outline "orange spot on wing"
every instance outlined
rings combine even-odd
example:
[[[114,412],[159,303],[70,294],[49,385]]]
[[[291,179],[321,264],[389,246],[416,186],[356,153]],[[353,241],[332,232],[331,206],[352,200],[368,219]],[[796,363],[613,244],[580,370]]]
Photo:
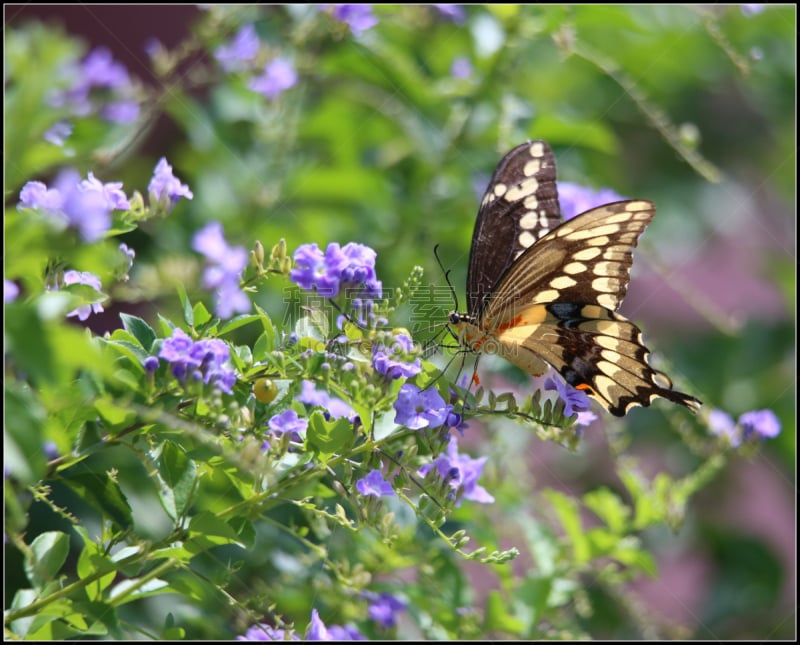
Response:
[[[577,385],[576,384],[575,389],[586,391],[587,393],[594,394],[595,392],[591,386],[585,383],[581,383]]]
[[[515,328],[523,323],[523,316],[519,315],[512,320],[501,325],[497,328],[496,333],[501,333],[506,330]]]

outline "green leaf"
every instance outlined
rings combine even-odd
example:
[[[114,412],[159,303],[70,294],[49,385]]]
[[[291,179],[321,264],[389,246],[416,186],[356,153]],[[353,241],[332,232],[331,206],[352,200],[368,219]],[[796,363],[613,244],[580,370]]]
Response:
[[[43,478],[47,470],[47,461],[42,449],[44,428],[47,414],[34,392],[21,384],[8,380],[5,387],[4,434],[4,463],[10,473],[26,486]]]
[[[139,342],[142,348],[149,351],[157,337],[155,332],[150,325],[141,318],[120,312],[120,318],[123,324],[124,329],[134,336]]]
[[[575,560],[578,564],[587,562],[591,557],[590,546],[582,527],[578,506],[576,501],[557,491],[550,489],[545,491],[545,495],[552,504],[571,543]]]
[[[198,553],[204,551],[214,546],[225,544],[236,544],[241,547],[245,546],[239,540],[239,535],[233,526],[210,511],[202,511],[190,519],[189,527],[190,539],[185,542],[186,549]]]
[[[309,425],[306,438],[307,447],[318,455],[324,462],[331,456],[340,452],[353,441],[354,437],[353,425],[345,418],[332,419],[328,422],[322,413],[318,410],[312,413],[309,419]]]
[[[252,314],[244,314],[232,318],[223,324],[220,329],[218,335],[222,336],[256,321],[261,320],[260,316]]]
[[[69,535],[59,531],[50,531],[41,534],[34,539],[26,556],[25,565],[25,572],[32,585],[37,588],[41,588],[45,584],[53,580],[63,565],[69,552]]]
[[[176,522],[185,514],[192,497],[197,479],[197,468],[195,462],[188,457],[182,447],[170,441],[166,441],[162,446],[158,461],[158,478],[160,485],[159,495],[162,503],[168,515]]]
[[[110,341],[101,340],[105,345],[106,348],[110,348],[129,359],[131,364],[135,367],[140,375],[144,373],[144,360],[151,355],[141,348],[137,342],[132,342],[121,340],[117,337],[125,333],[118,330]],[[117,360],[116,355],[111,358]]]
[[[140,585],[141,580],[137,578],[134,578],[121,581],[110,590],[109,597],[114,603],[117,606],[145,597],[166,593],[171,593],[168,582],[157,578],[150,579]],[[127,592],[134,587],[137,587],[128,594]]]
[[[102,547],[88,539],[88,534],[84,533],[84,547],[79,557],[76,571],[80,579],[84,579],[96,573],[109,572],[86,586],[86,593],[90,600],[97,600],[102,597],[102,593],[113,581],[117,574],[115,565],[104,552]]]
[[[206,323],[213,317],[202,302],[198,302],[193,309],[193,317],[194,323],[198,328]]]
[[[118,484],[105,473],[89,472],[83,472],[72,475],[65,475],[63,482],[74,490],[84,501],[92,506],[104,516],[112,521],[122,530],[132,527],[133,523],[131,509]]]
[[[611,531],[619,535],[624,534],[627,530],[631,509],[623,503],[621,499],[613,492],[609,489],[604,487],[590,492],[583,496],[583,500],[586,506],[591,510],[603,521],[607,524]]]
[[[256,533],[254,525],[249,519],[239,516],[237,516],[228,521],[229,526],[235,531],[238,541],[248,548],[252,547],[255,543],[256,537]]]
[[[485,614],[484,631],[500,631],[515,635],[521,635],[525,628],[523,621],[510,614],[507,608],[509,602],[503,599],[498,590],[491,590],[487,598]]]
[[[189,327],[194,327],[194,314],[191,302],[182,283],[177,285],[178,294],[183,310],[184,320]]]
[[[105,396],[107,397],[98,398],[94,403],[94,407],[100,415],[109,425],[114,426],[127,425],[133,422],[136,417],[136,413],[127,406],[121,405],[122,401]]]

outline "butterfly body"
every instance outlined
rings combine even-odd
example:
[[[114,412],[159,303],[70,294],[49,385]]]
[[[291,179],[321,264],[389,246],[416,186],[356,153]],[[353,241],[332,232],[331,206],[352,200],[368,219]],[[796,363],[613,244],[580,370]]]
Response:
[[[458,339],[472,351],[499,355],[532,375],[541,375],[551,364],[567,382],[597,399],[611,413],[621,417],[633,406],[649,404],[659,396],[696,411],[701,403],[693,397],[673,390],[670,378],[648,365],[649,350],[644,346],[639,328],[617,312],[627,290],[633,248],[656,212],[653,203],[643,200],[620,201],[594,208],[564,223],[558,202],[554,153],[544,141],[532,141],[516,147],[499,163],[482,201],[470,251],[467,291],[468,313],[451,312],[449,321]]]

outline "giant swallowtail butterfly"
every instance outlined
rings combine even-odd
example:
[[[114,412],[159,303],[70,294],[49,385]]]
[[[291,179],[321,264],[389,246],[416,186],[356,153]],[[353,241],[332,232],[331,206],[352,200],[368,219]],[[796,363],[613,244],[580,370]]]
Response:
[[[551,364],[569,384],[597,399],[612,415],[623,416],[635,405],[647,406],[659,396],[697,412],[702,402],[674,389],[670,378],[648,365],[649,352],[636,325],[616,312],[626,293],[634,246],[655,213],[654,203],[643,200],[620,201],[595,208],[564,222],[558,200],[554,154],[546,142],[534,141],[518,145],[501,160],[482,199],[471,245],[467,283],[468,313],[451,312],[448,319],[460,341],[476,352],[496,353],[534,376],[542,374]]]

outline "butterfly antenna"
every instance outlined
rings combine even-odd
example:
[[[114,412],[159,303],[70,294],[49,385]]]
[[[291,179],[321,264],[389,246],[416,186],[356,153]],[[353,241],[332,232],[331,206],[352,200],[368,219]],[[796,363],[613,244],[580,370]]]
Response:
[[[434,254],[436,258],[438,264],[444,275],[446,281],[450,289],[454,302],[455,307],[454,308],[455,311],[459,311],[458,299],[454,288],[449,279],[450,270],[445,270],[443,263],[438,253],[439,245],[440,244],[436,244],[434,248]]]

